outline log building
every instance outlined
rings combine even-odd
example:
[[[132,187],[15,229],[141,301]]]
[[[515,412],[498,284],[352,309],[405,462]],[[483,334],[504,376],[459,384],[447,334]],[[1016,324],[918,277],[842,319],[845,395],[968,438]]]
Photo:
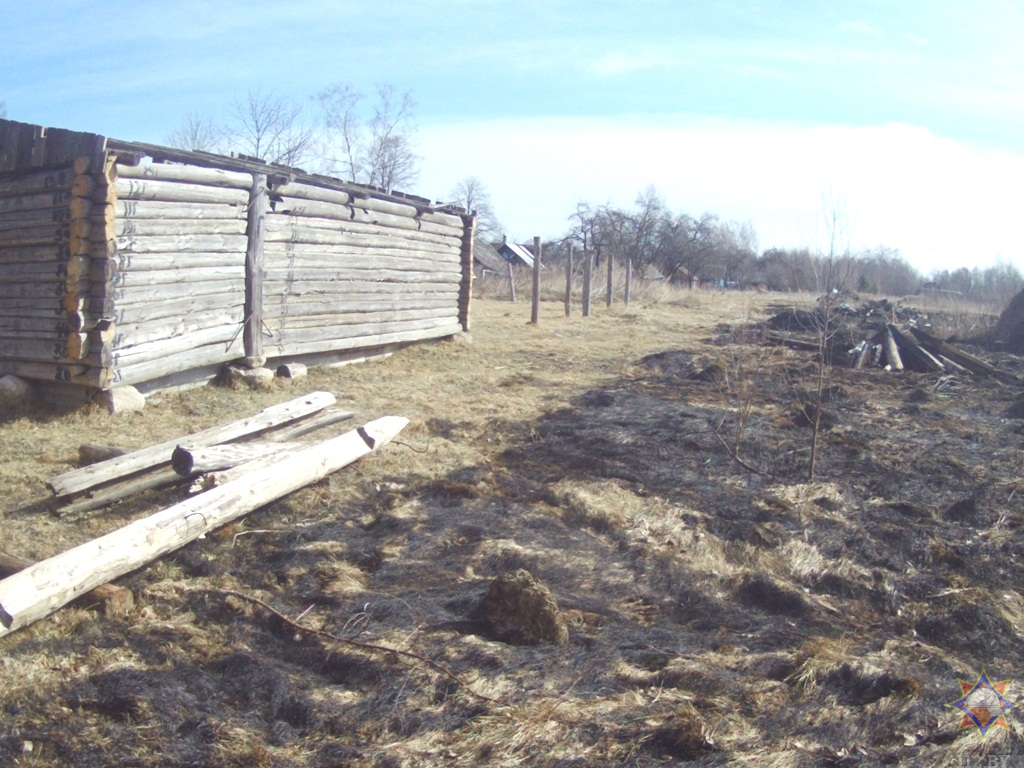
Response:
[[[59,384],[58,390],[84,395],[129,384],[146,393],[208,381],[227,363],[243,359],[326,364],[384,354],[409,343],[451,336],[469,328],[475,219],[471,214],[418,197],[378,190],[247,158],[184,151],[0,119],[0,374]]]

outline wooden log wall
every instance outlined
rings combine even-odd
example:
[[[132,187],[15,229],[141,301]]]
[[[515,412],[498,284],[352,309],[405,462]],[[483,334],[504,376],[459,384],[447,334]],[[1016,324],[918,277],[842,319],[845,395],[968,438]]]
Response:
[[[138,385],[191,369],[236,359],[244,354],[241,335],[245,297],[245,280],[250,174],[185,165],[117,163],[117,179],[108,191],[106,204],[114,208],[93,219],[92,281],[91,308],[113,325],[102,342],[102,362],[111,368],[111,385]]]
[[[469,328],[474,216],[435,209],[421,198],[394,197],[232,158],[208,158],[175,151],[166,164],[150,147],[0,120],[0,372],[100,388],[160,383],[185,373],[241,358],[292,357],[377,348],[452,335]],[[148,154],[157,162],[139,162]]]
[[[106,189],[112,168],[105,163],[104,156],[83,156],[60,167],[7,174],[0,177],[0,360],[0,371],[35,379],[101,386],[104,378],[90,345],[93,333],[102,335],[105,329],[98,316],[89,311],[91,249],[93,211],[103,206],[95,203],[96,196]]]
[[[272,208],[265,220],[264,243],[263,347],[268,356],[286,356],[378,346],[452,335],[461,331],[459,301],[462,284],[465,225],[462,216],[347,191],[294,182],[274,187],[270,193]]]

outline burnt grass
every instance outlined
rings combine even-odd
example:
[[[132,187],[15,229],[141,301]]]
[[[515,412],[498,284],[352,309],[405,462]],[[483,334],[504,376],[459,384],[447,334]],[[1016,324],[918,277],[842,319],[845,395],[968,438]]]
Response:
[[[1016,712],[983,740],[974,728],[959,730],[959,681],[1012,679],[1007,696],[1016,702],[1024,669],[1024,583],[1019,560],[1024,501],[1019,387],[968,376],[829,369],[815,478],[806,478],[811,430],[806,415],[818,368],[813,354],[760,346],[745,327],[722,327],[701,342],[636,357],[623,374],[553,405],[538,419],[517,420],[513,412],[484,424],[438,414],[423,421],[420,437],[473,444],[483,458],[439,474],[391,460],[384,475],[372,460],[305,489],[120,580],[140,603],[126,620],[74,608],[0,641],[0,765],[135,766],[726,765],[957,765],[995,755],[1024,756]],[[570,627],[569,645],[514,646],[490,635],[478,607],[494,577],[524,567],[551,590]],[[439,667],[344,641],[399,647],[436,662]],[[1021,373],[1017,357],[988,355],[1007,370]],[[238,594],[257,597],[296,622],[290,622]],[[508,386],[544,386],[526,375]],[[394,444],[384,449],[399,458],[410,450]]]

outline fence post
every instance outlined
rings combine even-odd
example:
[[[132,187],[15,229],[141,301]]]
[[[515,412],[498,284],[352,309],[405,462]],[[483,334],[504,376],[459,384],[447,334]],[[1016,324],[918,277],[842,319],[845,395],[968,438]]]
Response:
[[[589,249],[584,248],[584,269],[583,282],[582,311],[583,317],[589,317],[591,312],[592,273],[593,265],[593,251]]]
[[[538,235],[534,237],[533,254],[534,258],[532,292],[533,290],[531,317],[531,323],[535,325],[539,323],[539,302],[540,280],[541,258],[541,239]]]
[[[565,316],[568,317],[571,315],[571,300],[572,286],[573,264],[573,245],[571,241],[568,245],[568,249],[566,267],[566,280],[565,303]]]
[[[254,173],[249,199],[247,230],[247,244],[244,279],[245,284],[243,342],[245,358],[261,366],[265,361],[263,354],[263,298],[264,276],[264,238],[265,220],[269,206],[266,174]]]
[[[628,306],[630,302],[631,294],[632,261],[632,259],[627,259],[625,277],[624,305]]]
[[[510,296],[510,300],[513,302],[516,302],[516,295],[513,265],[510,261],[508,264],[508,272]]]
[[[473,281],[473,270],[474,248],[477,220],[476,215],[471,214],[463,216],[463,237],[460,256],[462,275],[460,283],[458,306],[459,320],[464,332],[470,332],[470,309]]]
[[[609,252],[607,259],[607,295],[606,299],[607,307],[611,308],[613,300],[613,255]]]

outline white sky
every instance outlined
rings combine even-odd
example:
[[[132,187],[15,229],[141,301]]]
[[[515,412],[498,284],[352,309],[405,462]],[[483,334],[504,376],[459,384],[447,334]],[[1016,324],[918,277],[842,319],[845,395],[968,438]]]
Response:
[[[256,88],[305,101],[332,82],[348,82],[368,93],[380,82],[411,91],[419,104],[417,144],[423,167],[415,192],[443,200],[459,180],[472,174],[483,180],[510,235],[520,239],[560,236],[578,201],[627,205],[652,184],[674,211],[753,223],[761,247],[822,246],[822,195],[843,201],[849,213],[853,247],[896,247],[920,270],[987,265],[1002,257],[1024,270],[1024,249],[1017,221],[1024,199],[1024,9],[1012,0],[850,0],[840,3],[764,0],[388,0],[303,0],[137,1],[0,0],[0,97],[13,119],[159,144],[189,111],[222,119],[227,105]]]

